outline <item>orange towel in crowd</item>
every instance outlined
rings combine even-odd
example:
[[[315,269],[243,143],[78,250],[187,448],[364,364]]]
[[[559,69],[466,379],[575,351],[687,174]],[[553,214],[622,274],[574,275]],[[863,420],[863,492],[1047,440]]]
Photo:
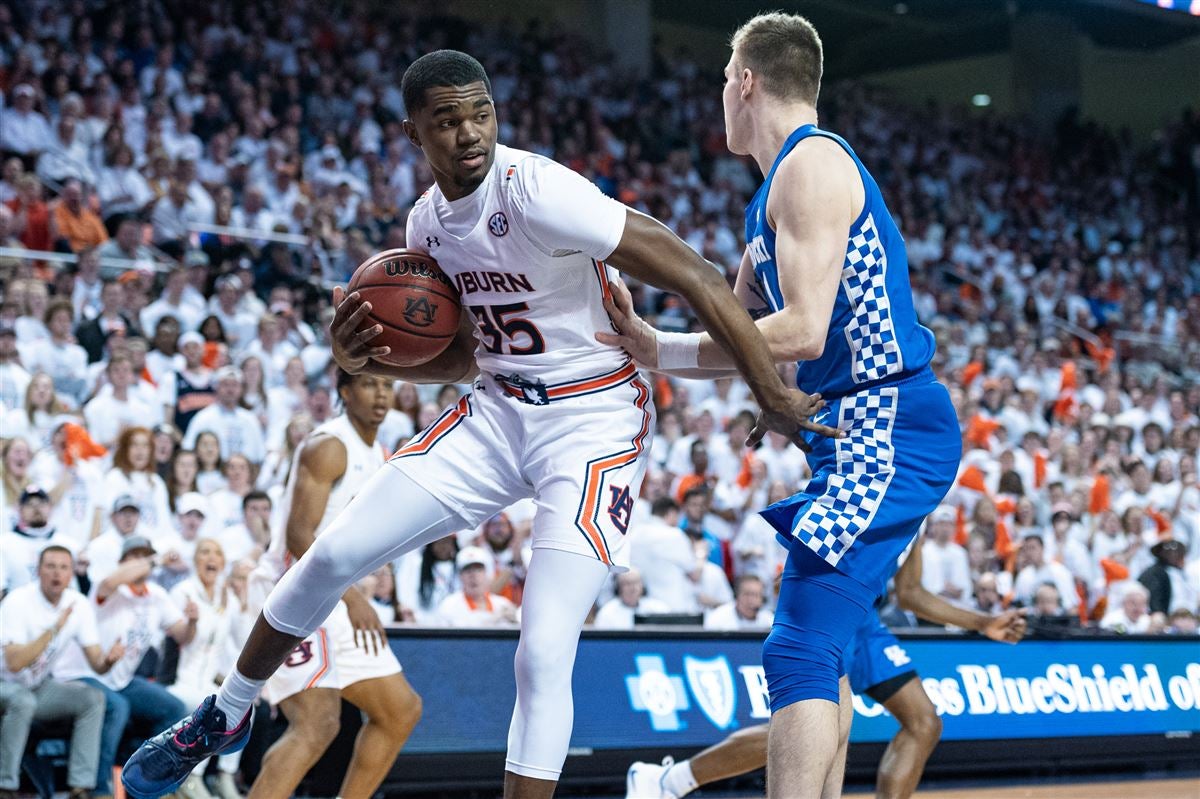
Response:
[[[738,474],[734,481],[739,488],[746,489],[751,485],[752,479],[752,467],[755,461],[755,457],[752,450],[747,449],[741,459],[741,466]]]
[[[1104,557],[1100,562],[1105,579],[1106,585],[1111,583],[1129,579],[1130,572],[1127,566],[1116,561]]]
[[[1007,525],[1003,520],[998,520],[996,525],[995,536],[995,544],[994,548],[997,556],[1006,561],[1015,553],[1015,546]]]
[[[706,484],[706,479],[704,475],[690,474],[681,476],[675,498],[678,503],[682,504],[686,493],[692,488],[698,486],[702,486]]]
[[[63,425],[66,441],[63,459],[66,466],[73,466],[78,460],[85,460],[105,455],[108,451],[105,447],[94,441],[86,429],[79,424],[68,422]]]
[[[1044,451],[1036,451],[1033,458],[1034,470],[1034,487],[1040,489],[1045,485],[1047,474],[1047,459]]]
[[[1168,538],[1171,527],[1171,523],[1167,515],[1157,510],[1148,507],[1144,509],[1146,513],[1153,521],[1160,538]]]
[[[666,376],[659,374],[656,379],[654,390],[656,402],[660,408],[668,408],[672,407],[673,401],[673,393],[670,381]]]
[[[1098,474],[1095,478],[1090,491],[1088,509],[1090,514],[1095,514],[1111,509],[1110,485],[1107,476],[1103,474]]]
[[[152,385],[157,386],[157,384],[148,368],[144,366],[140,376],[142,380],[147,382]]]
[[[202,357],[202,363],[206,368],[215,369],[220,356],[222,345],[218,342],[207,341],[204,345],[204,353]]]
[[[976,361],[972,361],[965,366],[963,371],[962,380],[964,387],[969,387],[973,381],[982,374],[984,367],[983,363]]]
[[[1001,427],[1000,423],[976,413],[969,421],[966,436],[967,442],[977,447],[990,451],[990,439],[993,433]]]
[[[1075,391],[1078,385],[1077,367],[1073,361],[1067,361],[1063,363],[1059,395],[1054,405],[1053,413],[1055,417],[1061,420],[1068,420],[1074,417],[1076,412]]]
[[[1115,350],[1111,347],[1103,346],[1093,342],[1088,341],[1083,343],[1087,352],[1097,363],[1101,374],[1106,373],[1115,357]]]

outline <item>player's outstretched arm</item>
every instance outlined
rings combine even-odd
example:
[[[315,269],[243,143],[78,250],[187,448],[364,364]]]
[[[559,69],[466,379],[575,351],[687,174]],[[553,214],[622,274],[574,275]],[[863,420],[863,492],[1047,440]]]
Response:
[[[665,226],[650,217],[629,209],[620,243],[607,260],[614,267],[642,281],[682,296],[688,301],[711,336],[736,364],[763,411],[760,424],[751,435],[757,440],[771,428],[806,448],[800,436],[801,430],[811,430],[827,436],[838,436],[838,430],[808,420],[825,405],[819,396],[786,389],[775,369],[775,361],[766,342],[717,269],[697,254]]]
[[[479,373],[474,357],[476,344],[474,333],[475,328],[466,311],[462,312],[459,330],[455,338],[443,353],[426,363],[410,367],[396,366],[377,360],[390,352],[390,347],[373,345],[371,341],[383,330],[379,324],[361,331],[357,328],[372,307],[356,292],[347,295],[341,287],[334,287],[333,294],[335,315],[331,325],[331,344],[334,358],[340,367],[352,375],[364,372],[414,383],[467,383]]]
[[[921,551],[923,539],[919,534],[907,557],[894,578],[897,600],[900,606],[926,620],[941,624],[949,624],[978,632],[994,640],[1009,643],[1016,643],[1024,637],[1026,629],[1025,619],[1019,612],[1014,610],[995,616],[955,606],[925,589],[921,582],[922,572],[922,560]]]

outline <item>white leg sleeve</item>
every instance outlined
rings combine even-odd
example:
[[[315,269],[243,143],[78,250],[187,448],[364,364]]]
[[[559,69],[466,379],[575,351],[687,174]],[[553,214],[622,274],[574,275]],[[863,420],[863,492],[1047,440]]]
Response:
[[[386,465],[373,474],[356,496],[318,537],[308,551],[284,576],[272,591],[263,608],[264,618],[276,630],[299,637],[307,637],[328,617],[345,591],[358,580],[381,565],[431,542],[468,526],[458,515],[397,469]]]
[[[517,698],[509,733],[506,770],[518,775],[547,780],[558,780],[567,753],[573,724],[572,673],[579,636],[585,620],[609,572],[608,567],[594,558],[558,550],[539,548],[533,550],[522,602],[521,635],[515,658]]]

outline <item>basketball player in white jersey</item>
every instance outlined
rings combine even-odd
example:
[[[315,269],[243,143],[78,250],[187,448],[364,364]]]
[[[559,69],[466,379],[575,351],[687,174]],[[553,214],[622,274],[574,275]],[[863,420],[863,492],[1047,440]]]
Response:
[[[287,799],[338,734],[343,697],[367,715],[338,795],[344,799],[368,799],[374,795],[419,718],[422,703],[401,672],[399,663],[387,644],[378,615],[364,594],[351,586],[322,625],[296,647],[265,685],[265,697],[285,714],[290,726],[268,752],[247,799]],[[384,462],[385,453],[375,436],[392,402],[392,380],[365,374],[353,376],[339,369],[336,387],[345,412],[321,425],[308,436],[297,451],[281,505],[281,521],[272,526],[272,542],[251,577],[251,593],[258,606],[291,565],[307,551],[367,480]]]
[[[355,332],[371,305],[334,290],[333,354],[340,367],[414,382],[474,382],[473,391],[391,458],[281,581],[268,600],[232,674],[192,717],[147,743],[129,760],[122,777],[134,799],[152,799],[172,790],[200,758],[242,746],[250,704],[263,682],[332,610],[340,593],[379,565],[457,530],[473,527],[520,498],[533,497],[536,507],[516,664],[517,699],[509,734],[504,796],[508,799],[552,797],[566,755],[573,722],[571,676],[580,629],[610,571],[628,567],[625,536],[644,471],[655,418],[649,388],[622,349],[595,341],[596,329],[612,329],[603,304],[616,269],[683,297],[738,365],[762,410],[758,433],[770,428],[802,443],[801,430],[836,436],[837,430],[808,421],[823,406],[819,398],[784,387],[766,344],[719,271],[659,223],[606,197],[584,178],[546,158],[499,145],[490,85],[481,64],[461,52],[437,51],[415,61],[404,74],[405,131],[429,162],[436,183],[415,206],[408,220],[408,246],[430,253],[461,292],[465,311],[459,336],[447,352],[422,367],[398,368],[376,361],[390,350],[370,344],[380,326]]]

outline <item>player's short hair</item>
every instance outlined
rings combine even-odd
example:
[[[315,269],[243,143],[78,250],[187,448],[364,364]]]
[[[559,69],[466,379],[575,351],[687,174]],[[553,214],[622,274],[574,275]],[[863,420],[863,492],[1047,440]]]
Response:
[[[741,26],[732,36],[730,44],[735,54],[735,62],[742,68],[747,68],[760,79],[766,92],[781,99],[799,100],[815,106],[818,97],[823,69],[823,50],[820,38],[813,25],[805,17],[779,12],[759,14]]]
[[[336,370],[335,391],[339,392],[344,387],[352,384],[355,376],[346,371],[339,366]]]
[[[455,50],[443,49],[426,54],[414,61],[405,71],[401,85],[403,101],[407,112],[410,116],[425,106],[427,89],[442,86],[461,86],[482,81],[490,97],[492,90],[486,71],[480,62],[468,54]]]

